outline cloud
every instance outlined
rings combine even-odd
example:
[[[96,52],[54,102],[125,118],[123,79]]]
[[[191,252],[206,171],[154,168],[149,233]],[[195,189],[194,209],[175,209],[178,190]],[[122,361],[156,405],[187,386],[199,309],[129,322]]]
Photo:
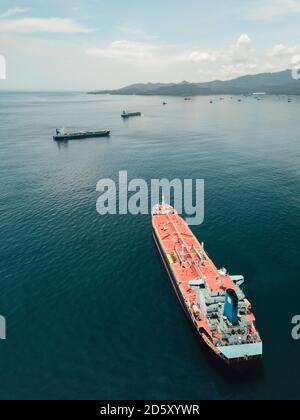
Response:
[[[253,0],[244,10],[244,17],[249,20],[271,20],[276,19],[295,13],[300,13],[300,0]]]
[[[212,52],[202,51],[192,51],[187,58],[192,62],[196,63],[207,62],[214,62],[218,59],[217,58],[216,54]],[[183,55],[182,58],[183,59],[185,59]],[[180,56],[178,58],[180,61]]]
[[[90,48],[86,50],[87,54],[92,56],[106,58],[115,60],[124,61],[135,62],[136,64],[155,65],[160,64],[164,61],[165,62],[163,55],[164,48],[161,46],[145,42],[134,42],[126,40],[118,40],[111,43],[107,46],[103,48]]]
[[[273,48],[269,50],[267,54],[269,58],[280,57],[278,58],[288,57],[300,54],[300,44],[290,45],[292,46],[287,46],[283,44],[278,44],[273,47]]]
[[[244,62],[249,60],[251,56],[255,55],[255,50],[253,47],[251,38],[246,34],[242,34],[237,41],[236,44],[231,47],[230,52],[229,52],[234,62]]]
[[[300,45],[294,45],[286,46],[282,44],[276,45],[270,49],[262,52],[257,52],[250,37],[246,34],[242,34],[234,44],[223,50],[206,50],[196,49],[179,54],[176,58],[180,61],[189,62],[195,67],[197,71],[204,79],[208,79],[207,74],[211,78],[224,79],[228,79],[248,74],[253,74],[263,72],[274,72],[288,69],[293,67],[299,61],[300,49]]]
[[[70,19],[56,18],[24,18],[20,19],[4,19],[0,20],[0,32],[11,33],[30,33],[39,32],[60,33],[64,33],[68,34],[75,33],[87,33],[92,32],[92,29],[86,27],[75,21]]]
[[[275,64],[276,62],[278,66],[283,66],[286,68],[292,68],[299,67],[300,59],[300,44],[296,44],[288,46],[283,44],[277,44],[271,49],[267,53],[267,57]]]
[[[143,36],[145,35],[145,31],[142,29],[137,27],[123,26],[119,26],[115,29],[118,31],[128,35],[139,36]]]
[[[0,15],[0,19],[3,19],[8,18],[15,15],[27,13],[27,12],[31,10],[28,8],[24,8],[17,7],[9,9],[1,14]]]
[[[148,67],[166,69],[177,71],[179,68],[183,70],[188,74],[194,74],[195,81],[207,81],[213,78],[220,79],[229,79],[248,74],[253,74],[263,72],[274,72],[288,69],[293,67],[294,63],[299,61],[300,45],[294,45],[286,46],[282,44],[276,45],[270,49],[259,53],[255,48],[252,39],[245,33],[240,35],[236,42],[224,49],[204,49],[192,48],[182,45],[159,44],[152,42],[134,42],[126,40],[115,41],[101,48],[88,48],[85,52],[90,56],[111,60],[122,63],[126,63],[134,65],[143,65]]]
[[[235,43],[224,50],[200,50],[196,49],[192,51],[186,52],[177,56],[178,61],[183,61],[190,62],[197,67],[199,73],[204,74],[210,72],[220,78],[228,78],[248,72],[254,72],[257,68],[257,63],[256,52],[253,46],[251,38],[246,34],[242,34]]]

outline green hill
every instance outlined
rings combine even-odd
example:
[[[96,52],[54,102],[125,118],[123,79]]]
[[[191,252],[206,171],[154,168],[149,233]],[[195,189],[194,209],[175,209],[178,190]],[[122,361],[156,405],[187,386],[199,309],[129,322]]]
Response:
[[[240,77],[229,81],[215,81],[204,83],[192,83],[184,82],[177,84],[172,84],[152,83],[131,85],[117,90],[109,90],[90,92],[90,94],[132,95],[159,96],[192,96],[218,94],[251,94],[257,92],[264,92],[268,94],[300,95],[300,80],[293,80],[291,70],[288,70],[276,73],[267,73]]]

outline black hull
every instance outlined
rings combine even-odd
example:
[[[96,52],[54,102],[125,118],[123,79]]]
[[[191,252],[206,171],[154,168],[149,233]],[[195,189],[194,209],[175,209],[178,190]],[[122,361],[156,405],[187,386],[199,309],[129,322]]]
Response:
[[[133,117],[139,117],[143,114],[139,113],[133,113],[131,114],[123,114],[120,116],[124,119],[127,119]]]
[[[63,135],[55,136],[52,138],[56,141],[61,141],[76,140],[94,138],[106,137],[110,136],[110,132],[108,130],[107,132],[90,134],[83,134],[67,135],[63,136]]]

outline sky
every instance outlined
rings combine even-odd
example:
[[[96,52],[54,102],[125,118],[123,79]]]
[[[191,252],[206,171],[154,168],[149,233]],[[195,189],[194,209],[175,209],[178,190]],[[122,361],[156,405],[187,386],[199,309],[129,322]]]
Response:
[[[33,0],[0,0],[0,90],[65,90],[80,91],[99,89],[113,89],[134,83],[155,82],[203,82],[218,79],[226,80],[247,74],[282,71],[300,63],[300,0],[192,0],[115,0],[53,0],[49,1]],[[2,68],[6,62],[6,80]]]

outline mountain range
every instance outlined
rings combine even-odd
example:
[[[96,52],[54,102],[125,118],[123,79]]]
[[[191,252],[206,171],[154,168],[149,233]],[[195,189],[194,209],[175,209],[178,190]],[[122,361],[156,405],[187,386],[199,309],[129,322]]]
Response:
[[[291,70],[281,71],[283,72],[271,73],[265,73],[254,75],[243,76],[229,81],[223,81],[217,80],[204,83],[190,83],[185,81],[180,83],[154,83],[136,84],[115,90],[108,90],[89,92],[91,94],[129,95],[162,96],[195,96],[202,95],[225,94],[239,95],[240,94],[252,94],[258,92],[263,92],[269,94],[300,95],[300,80],[295,80],[292,76]]]

